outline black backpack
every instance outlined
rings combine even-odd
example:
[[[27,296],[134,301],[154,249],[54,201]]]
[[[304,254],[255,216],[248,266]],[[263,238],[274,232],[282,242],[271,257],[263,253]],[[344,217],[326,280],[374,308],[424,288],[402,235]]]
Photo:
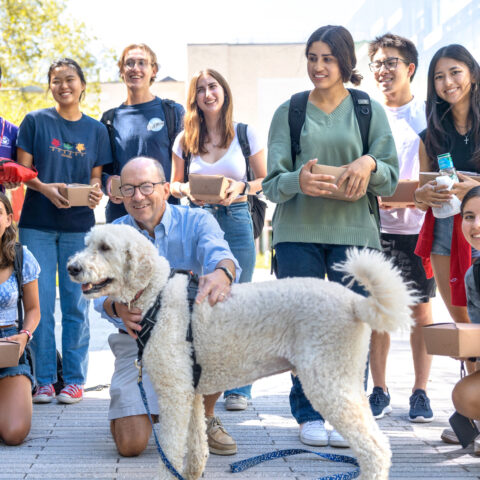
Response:
[[[253,226],[254,239],[258,238],[262,232],[264,225],[267,204],[255,195],[248,195],[247,199],[250,205],[251,214]],[[247,134],[247,129],[248,125],[241,123],[237,123],[237,137],[246,163],[247,181],[251,181],[255,178],[250,166],[249,159],[251,152]],[[191,157],[190,153],[183,155],[184,162],[184,182],[188,182],[188,176]]]
[[[305,121],[306,111],[310,91],[305,91],[292,95],[290,102],[288,116],[288,121],[290,129],[292,163],[294,162],[297,155],[301,153],[300,140],[301,130]],[[348,89],[352,97],[354,109],[362,140],[363,150],[362,155],[368,154],[368,140],[370,124],[372,113],[371,103],[369,95],[365,92],[355,89]],[[367,192],[370,213],[374,215],[378,230],[380,231],[380,218],[378,200],[374,194]]]
[[[163,108],[169,141],[169,158],[171,158],[173,144],[177,134],[176,125],[176,115],[175,102],[168,99],[161,99],[162,107]],[[115,112],[118,107],[115,107],[104,112],[100,121],[107,126],[113,159],[113,172],[118,174],[119,170],[119,166],[115,151],[115,139],[113,123]]]
[[[18,316],[17,322],[19,331],[23,329],[23,306],[22,302],[23,296],[23,248],[21,244],[17,242],[15,246],[14,271],[18,287],[18,298],[17,302]],[[63,367],[61,354],[56,350],[57,370],[57,381],[54,385],[55,391],[58,395],[64,386],[63,373]],[[30,366],[33,375],[35,375],[34,370],[34,364],[31,347],[27,344],[25,349],[26,353],[26,360]],[[35,391],[36,387],[33,392]]]

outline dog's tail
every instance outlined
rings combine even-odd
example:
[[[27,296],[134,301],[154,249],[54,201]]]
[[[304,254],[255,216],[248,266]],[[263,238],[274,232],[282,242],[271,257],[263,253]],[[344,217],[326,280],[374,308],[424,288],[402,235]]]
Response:
[[[366,249],[360,250],[355,248],[347,250],[347,260],[343,263],[333,266],[337,270],[346,273],[345,277],[350,277],[364,287],[370,295],[363,300],[354,304],[357,317],[370,325],[373,330],[384,332],[389,332],[410,326],[412,322],[410,306],[418,302],[414,291],[410,289],[402,278],[399,270],[380,252]]]

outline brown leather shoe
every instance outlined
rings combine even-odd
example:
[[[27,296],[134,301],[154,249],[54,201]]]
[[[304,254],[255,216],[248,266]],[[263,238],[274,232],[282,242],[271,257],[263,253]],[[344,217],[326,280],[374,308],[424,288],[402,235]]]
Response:
[[[224,455],[232,455],[237,453],[237,446],[235,441],[228,433],[223,426],[219,418],[217,417],[206,417],[207,427],[207,431],[206,431],[208,439],[209,450],[211,454]]]
[[[457,437],[453,430],[449,428],[445,428],[442,432],[441,435],[441,439],[444,443],[451,444],[460,444],[460,442]]]

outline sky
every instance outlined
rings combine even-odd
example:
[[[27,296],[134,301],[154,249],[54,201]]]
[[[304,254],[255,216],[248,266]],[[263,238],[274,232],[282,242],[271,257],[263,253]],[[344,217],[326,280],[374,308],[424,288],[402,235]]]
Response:
[[[202,0],[67,0],[67,14],[85,23],[88,33],[98,38],[98,42],[92,45],[92,53],[98,53],[102,48],[113,49],[117,57],[129,43],[147,43],[156,53],[161,67],[158,78],[170,76],[178,80],[185,80],[187,71],[186,44],[192,43],[278,43],[305,42],[310,34],[318,27],[327,24],[339,24],[346,25],[354,14],[367,0]],[[117,69],[113,66],[104,70],[102,77],[116,77]]]

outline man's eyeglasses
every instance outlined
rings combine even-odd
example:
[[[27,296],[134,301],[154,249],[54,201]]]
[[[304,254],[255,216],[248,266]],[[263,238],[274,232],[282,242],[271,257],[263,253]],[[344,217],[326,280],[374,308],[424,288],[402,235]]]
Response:
[[[120,191],[123,197],[133,197],[135,193],[135,189],[139,189],[142,195],[147,196],[151,195],[154,190],[154,186],[160,184],[165,184],[166,180],[154,183],[150,182],[145,182],[139,185],[135,185],[127,184],[121,186]]]
[[[375,73],[381,70],[382,66],[384,66],[387,70],[392,71],[394,71],[397,67],[399,60],[407,65],[410,63],[398,57],[390,57],[383,61],[378,61],[369,63],[369,67],[372,72]]]
[[[134,68],[136,64],[140,69],[146,69],[149,64],[150,66],[150,62],[144,59],[137,59],[139,60],[131,59],[127,59],[124,64],[126,68],[130,70]]]

